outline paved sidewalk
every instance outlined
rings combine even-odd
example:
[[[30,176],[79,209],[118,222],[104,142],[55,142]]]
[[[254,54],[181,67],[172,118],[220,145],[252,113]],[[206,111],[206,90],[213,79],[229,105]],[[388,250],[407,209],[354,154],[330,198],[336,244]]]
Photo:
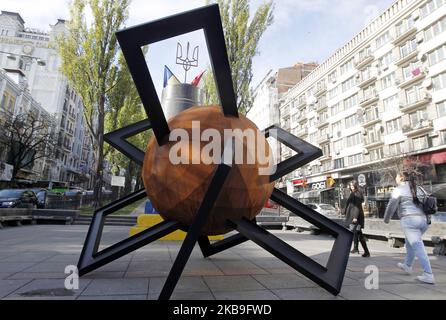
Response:
[[[368,259],[357,255],[351,255],[345,277],[343,289],[336,298],[253,243],[248,242],[207,259],[203,258],[198,247],[195,248],[172,298],[177,299],[260,299],[264,300],[293,299],[446,299],[446,257],[429,256],[437,282],[435,286],[415,282],[414,277],[422,271],[416,263],[414,276],[404,275],[395,265],[404,258],[404,249],[389,248],[386,243],[369,241],[372,257]],[[182,242],[156,242],[107,265],[81,278],[79,290],[68,290],[64,289],[65,269],[66,265],[76,265],[87,230],[87,226],[58,226],[39,225],[6,228],[0,231],[0,298],[5,299],[156,299]],[[330,237],[296,233],[292,231],[273,231],[282,239],[322,264],[327,260],[333,241]],[[127,237],[128,227],[107,227],[104,232],[102,244],[109,245]],[[367,265],[376,265],[379,269],[379,290],[365,290],[364,281],[367,275],[364,270]]]

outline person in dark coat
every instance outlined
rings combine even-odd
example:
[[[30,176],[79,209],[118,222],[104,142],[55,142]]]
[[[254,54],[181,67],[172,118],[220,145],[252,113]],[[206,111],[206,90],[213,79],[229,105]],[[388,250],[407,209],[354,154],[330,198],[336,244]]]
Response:
[[[359,253],[359,241],[364,249],[363,257],[370,257],[370,253],[367,246],[365,238],[362,231],[365,225],[365,219],[362,204],[364,201],[364,196],[360,190],[357,182],[353,181],[349,186],[351,192],[346,204],[345,215],[345,221],[346,225],[350,230],[354,232],[354,247],[351,253]]]

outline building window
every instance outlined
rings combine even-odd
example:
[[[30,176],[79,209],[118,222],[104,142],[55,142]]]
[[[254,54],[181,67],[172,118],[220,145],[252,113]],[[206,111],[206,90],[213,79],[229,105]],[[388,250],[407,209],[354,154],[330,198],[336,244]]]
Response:
[[[357,133],[346,137],[346,147],[350,147],[355,146],[362,143],[362,135],[361,133]]]
[[[321,147],[323,154],[323,155],[328,156],[329,156],[331,152],[330,145],[328,142],[327,144],[325,144],[322,146]]]
[[[444,131],[440,131],[440,135],[442,139],[443,144],[446,144],[446,130],[442,130]]]
[[[446,100],[441,102],[440,102],[436,104],[437,111],[438,115],[438,117],[445,117],[446,115]]]
[[[361,153],[349,156],[348,157],[348,165],[356,165],[362,163],[363,155],[362,153]]]
[[[332,131],[335,137],[338,137],[338,133],[341,133],[342,129],[343,131],[342,120],[340,120],[332,124]]]
[[[398,94],[396,94],[392,96],[383,100],[383,104],[385,112],[392,112],[399,107],[399,99]]]
[[[336,70],[334,71],[328,75],[328,77],[329,81],[333,83],[336,82],[337,78],[337,72]]]
[[[429,15],[436,10],[446,3],[446,1],[444,0],[431,0],[420,8],[421,12],[421,17],[423,17],[423,18]]]
[[[358,117],[356,114],[354,114],[350,116],[345,118],[345,129],[348,129],[359,124]]]
[[[397,35],[399,36],[403,34],[409,30],[414,26],[414,21],[412,17],[410,16],[398,24],[396,26]]]
[[[402,68],[404,80],[412,79],[414,76],[418,76],[420,74],[421,70],[421,63],[417,61],[418,62],[413,62],[406,66]]]
[[[391,37],[390,36],[390,31],[387,31],[376,39],[376,48],[380,48],[381,47],[389,42],[390,42]]]
[[[344,92],[350,89],[355,86],[355,81],[354,77],[350,77],[350,78],[343,82],[342,85],[342,92]]]
[[[389,51],[389,52],[379,59],[380,65],[384,67],[388,66],[393,63],[393,58],[392,51]]]
[[[412,128],[417,127],[419,127],[420,123],[424,120],[428,120],[428,116],[427,109],[421,109],[423,110],[418,110],[415,112],[409,114],[410,124]]]
[[[398,142],[400,143],[390,144],[389,147],[389,154],[393,156],[400,155],[406,152],[404,142]]]
[[[374,143],[380,141],[381,137],[381,136],[380,132],[373,128],[368,128],[366,132],[367,142],[370,143]]]
[[[446,30],[446,16],[443,17],[427,28],[426,28],[424,32],[425,38],[426,41],[430,40],[434,37],[438,35]]]
[[[344,100],[344,109],[346,110],[357,105],[358,101],[358,95],[356,94]]]
[[[338,153],[344,148],[343,139],[342,139],[335,141],[333,144],[333,148],[335,153]]]
[[[429,148],[429,141],[427,135],[426,135],[424,136],[423,136],[415,138],[412,139],[413,147],[414,151],[420,150],[424,149]]]
[[[384,158],[383,150],[382,146],[381,148],[373,149],[369,151],[370,156],[370,160],[373,161],[380,160]]]
[[[375,105],[371,107],[366,109],[364,112],[364,117],[366,122],[372,121],[378,119],[379,117],[379,110],[377,105]]]
[[[326,161],[322,163],[322,171],[325,172],[331,170],[331,161]]]
[[[347,72],[352,69],[353,69],[354,65],[354,59],[352,58],[340,66],[340,73],[341,75]]]
[[[410,88],[405,90],[406,101],[408,105],[415,103],[421,100],[422,94],[421,96],[422,88],[418,86],[414,86]]]
[[[390,134],[398,131],[401,130],[402,126],[402,121],[400,116],[399,118],[386,122],[387,133]]]
[[[400,57],[403,58],[405,57],[416,50],[417,48],[417,43],[415,38],[414,38],[410,40],[409,40],[404,44],[401,46],[400,47]]]
[[[446,72],[444,72],[434,77],[432,77],[433,89],[435,91],[445,88],[446,88]]]
[[[331,108],[331,115],[333,116],[343,111],[344,109],[343,110],[343,105],[342,103],[338,103],[334,105]]]
[[[392,72],[392,73],[384,77],[381,81],[381,85],[382,89],[385,89],[393,85],[395,80],[395,72]]]
[[[339,169],[344,167],[344,159],[342,158],[338,159],[335,159],[334,162],[334,169]]]
[[[429,65],[431,66],[436,64],[445,59],[446,59],[446,45],[444,45],[436,49],[428,54]]]
[[[338,92],[338,86],[336,86],[336,87],[328,91],[330,92],[328,93],[329,99],[332,99],[337,96]]]

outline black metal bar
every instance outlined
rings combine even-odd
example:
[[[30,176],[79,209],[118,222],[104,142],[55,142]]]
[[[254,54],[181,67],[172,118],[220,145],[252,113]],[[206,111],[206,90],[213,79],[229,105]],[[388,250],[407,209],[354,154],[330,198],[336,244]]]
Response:
[[[239,233],[236,234],[229,237],[211,244],[207,236],[201,236],[198,241],[199,245],[204,257],[206,258],[213,255],[240,244],[249,240],[246,237]]]
[[[128,138],[136,135],[144,131],[148,130],[152,127],[150,121],[146,119],[104,135],[104,140],[108,143],[113,147],[118,150],[136,163],[142,166],[143,164],[145,152],[141,150],[126,140]]]
[[[278,164],[275,173],[270,176],[270,181],[274,181],[284,176],[298,168],[322,156],[322,150],[297,137],[274,125],[267,128],[263,131],[266,137],[273,137],[288,147],[297,152],[297,154],[288,159],[283,161]],[[271,135],[271,130],[275,130],[276,135]]]
[[[257,225],[246,219],[239,219],[241,220],[232,221],[236,230],[263,248],[307,277],[328,291],[335,295],[339,293],[341,287],[339,285],[337,270],[335,272],[331,272],[326,268],[292,247],[283,241]]]
[[[348,230],[342,226],[330,219],[320,214],[294,198],[289,196],[284,192],[276,188],[275,187],[270,198],[275,202],[307,221],[321,229],[323,231],[335,237],[344,232]]]
[[[349,230],[330,219],[322,215],[303,204],[294,198],[289,196],[285,193],[277,189],[274,189],[270,199],[289,210],[293,213],[314,225],[325,232],[336,238],[326,266],[328,271],[325,280],[321,278],[321,281],[326,281],[331,288],[335,288],[339,292],[341,288],[350,253],[349,252],[353,238],[353,234]],[[315,281],[317,283],[322,286],[320,283]]]
[[[194,246],[201,234],[202,229],[206,223],[208,216],[211,211],[223,185],[232,167],[223,163],[218,166],[214,175],[210,183],[210,186],[205,195],[199,208],[194,220],[187,231],[186,237],[183,243],[166,281],[160,294],[159,300],[165,300],[169,299],[180,277],[189,258]]]
[[[129,68],[147,114],[153,120],[157,120],[153,124],[153,129],[159,145],[164,144],[170,131],[158,97],[149,71],[142,52],[141,47],[146,45],[200,29],[204,30],[211,62],[224,114],[228,116],[238,117],[237,104],[222,26],[218,4],[214,4],[186,12],[150,22],[118,31],[116,34]]]
[[[180,225],[177,221],[164,221],[156,225],[133,236],[123,240],[93,255],[84,256],[78,265],[79,275],[81,276],[86,274],[121,257],[142,247],[154,241],[179,229]]]
[[[141,189],[131,194],[117,200],[95,211],[83,247],[78,263],[79,276],[81,276],[125,255],[159,238],[176,230],[180,227],[179,223],[170,221],[161,223],[132,237],[130,237],[107,248],[99,252],[98,250],[101,240],[105,220],[107,215],[111,214],[141,199],[147,198],[145,189]]]

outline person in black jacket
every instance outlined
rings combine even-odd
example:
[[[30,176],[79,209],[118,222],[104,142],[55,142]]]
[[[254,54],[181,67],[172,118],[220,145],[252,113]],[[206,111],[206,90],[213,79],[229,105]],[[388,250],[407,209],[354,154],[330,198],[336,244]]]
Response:
[[[364,212],[363,211],[362,204],[364,201],[364,197],[362,193],[359,189],[359,185],[356,181],[352,181],[349,186],[351,192],[346,204],[345,213],[345,221],[346,225],[350,230],[354,232],[354,247],[351,253],[359,253],[359,248],[358,242],[361,242],[364,252],[363,257],[370,257],[370,253],[367,246],[365,237],[362,232],[365,224]]]

